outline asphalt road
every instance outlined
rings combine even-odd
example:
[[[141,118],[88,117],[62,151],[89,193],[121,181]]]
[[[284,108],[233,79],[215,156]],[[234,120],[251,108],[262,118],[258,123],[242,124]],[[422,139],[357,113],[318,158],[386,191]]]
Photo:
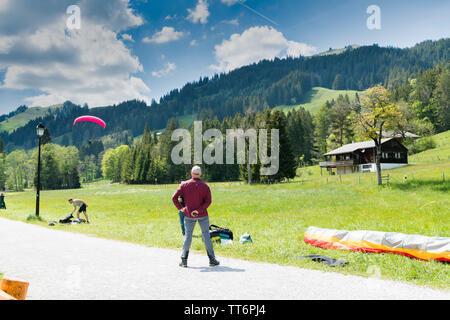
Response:
[[[27,299],[171,299],[206,300],[265,299],[273,300],[284,299],[450,299],[450,292],[415,286],[399,282],[339,274],[278,265],[252,262],[218,257],[222,266],[209,268],[206,255],[190,255],[189,268],[178,268],[180,252],[175,250],[152,248],[140,245],[91,237],[86,235],[54,230],[20,222],[12,221],[0,218],[0,270],[9,276],[23,279],[30,282]]]

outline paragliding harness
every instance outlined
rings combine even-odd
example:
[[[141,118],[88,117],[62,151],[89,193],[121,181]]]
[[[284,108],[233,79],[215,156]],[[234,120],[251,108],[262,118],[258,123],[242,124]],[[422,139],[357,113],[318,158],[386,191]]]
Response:
[[[63,219],[59,220],[59,223],[62,224],[75,224],[84,223],[85,221],[85,220],[80,218],[72,221],[73,217],[74,218],[72,214],[70,214]]]
[[[60,218],[59,223],[64,224],[70,224],[72,221],[73,216],[74,215],[70,214],[69,215],[64,218],[65,219],[61,219]]]
[[[210,230],[209,232],[211,240],[217,242],[221,242],[221,239],[228,240],[233,240],[233,233],[230,229],[226,228],[223,228],[216,225],[210,225]]]

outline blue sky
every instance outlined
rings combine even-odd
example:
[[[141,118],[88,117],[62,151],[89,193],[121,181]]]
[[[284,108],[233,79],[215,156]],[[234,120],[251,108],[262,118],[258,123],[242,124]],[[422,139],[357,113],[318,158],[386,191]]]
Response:
[[[0,0],[0,113],[9,112],[22,104],[44,106],[70,100],[80,104],[86,102],[92,107],[120,102],[127,99],[138,98],[149,101],[202,76],[210,76],[217,72],[224,72],[261,59],[287,56],[310,55],[333,48],[341,48],[350,44],[363,45],[377,43],[383,46],[408,47],[425,40],[445,38],[450,36],[450,2],[441,0],[422,1],[310,0],[247,0],[241,4],[239,0],[173,0],[167,1],[145,0],[41,0]],[[381,11],[381,30],[368,30],[366,23],[370,15],[366,11],[370,5],[377,5]],[[70,4],[80,7],[81,29],[67,29],[67,8]]]

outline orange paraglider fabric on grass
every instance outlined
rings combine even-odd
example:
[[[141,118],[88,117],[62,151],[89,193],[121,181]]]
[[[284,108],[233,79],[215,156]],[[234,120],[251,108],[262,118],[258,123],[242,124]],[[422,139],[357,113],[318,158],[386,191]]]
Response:
[[[388,253],[400,254],[406,256],[423,260],[450,261],[450,238],[446,237],[430,237],[418,235],[409,235],[400,233],[372,231],[361,230],[353,231],[325,229],[314,227],[309,227],[305,232],[304,237],[304,241],[312,245],[326,249],[333,249],[379,253],[383,252]]]

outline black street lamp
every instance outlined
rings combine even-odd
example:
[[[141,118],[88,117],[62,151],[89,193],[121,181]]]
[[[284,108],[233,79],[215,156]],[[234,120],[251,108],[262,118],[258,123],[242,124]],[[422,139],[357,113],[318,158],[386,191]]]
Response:
[[[35,212],[36,217],[39,217],[39,210],[40,190],[40,182],[41,154],[41,139],[44,134],[45,130],[44,124],[40,123],[39,124],[36,129],[37,131],[37,135],[39,140],[38,153],[38,158],[37,179],[37,183],[36,204],[36,214]]]

